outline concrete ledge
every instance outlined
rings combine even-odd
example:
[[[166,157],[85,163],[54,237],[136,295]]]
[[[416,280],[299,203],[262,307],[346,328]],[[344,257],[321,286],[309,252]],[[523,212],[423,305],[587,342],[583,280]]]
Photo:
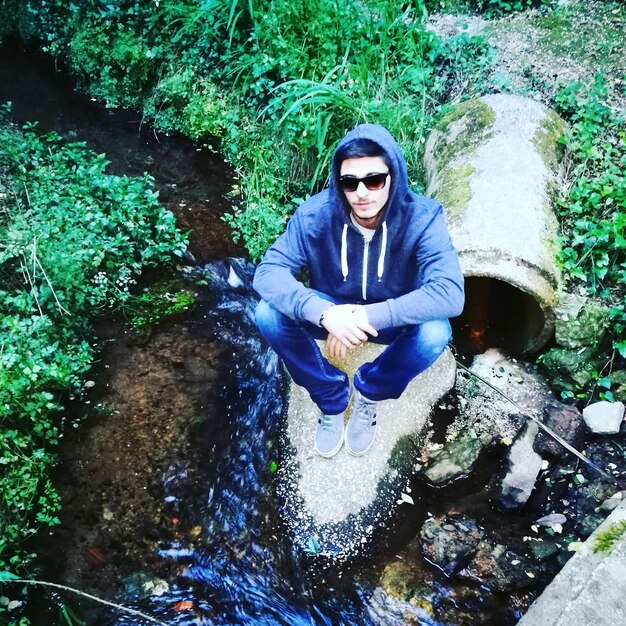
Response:
[[[626,533],[619,538],[609,552],[593,552],[598,535],[616,523],[626,520],[626,502],[622,502],[586,541],[578,552],[570,560],[543,593],[532,605],[524,617],[518,622],[519,626],[616,626],[626,624]]]

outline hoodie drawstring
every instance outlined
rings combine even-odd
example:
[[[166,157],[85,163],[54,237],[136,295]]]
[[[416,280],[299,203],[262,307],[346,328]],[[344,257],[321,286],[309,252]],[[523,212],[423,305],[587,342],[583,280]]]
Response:
[[[380,252],[377,267],[378,282],[381,282],[384,271],[384,266],[386,254],[387,241],[388,237],[386,221],[382,221],[382,236]],[[344,224],[342,235],[341,248],[341,269],[344,282],[346,281],[349,272],[348,263],[347,244],[348,224]],[[364,271],[364,281],[366,274]]]
[[[383,221],[382,226],[382,238],[380,255],[378,261],[378,273],[377,271],[378,278],[378,282],[381,282],[382,277],[384,270],[384,265],[387,243],[387,230],[386,221]]]
[[[348,224],[344,224],[342,236],[341,253],[341,269],[343,277],[344,282],[346,281],[348,274],[347,249],[347,240]]]

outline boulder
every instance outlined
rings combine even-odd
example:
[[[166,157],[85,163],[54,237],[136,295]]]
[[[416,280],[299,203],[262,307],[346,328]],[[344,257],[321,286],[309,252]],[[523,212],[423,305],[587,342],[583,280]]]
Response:
[[[484,535],[483,531],[471,520],[463,516],[452,518],[431,518],[425,521],[420,532],[420,543],[424,558],[440,569],[448,577],[453,576],[467,566],[474,556]]]
[[[555,340],[558,345],[565,348],[578,348],[586,346],[598,346],[603,340],[610,323],[610,310],[601,304],[579,295],[571,294],[562,294],[559,304],[555,312],[556,316],[555,325]]]
[[[451,441],[446,443],[443,448],[430,453],[427,458],[426,468],[422,471],[429,483],[439,487],[447,484],[470,473],[481,451],[493,441],[493,437],[486,433],[479,436],[473,429],[466,429],[461,431],[457,437]]]
[[[600,401],[591,404],[583,409],[583,418],[589,429],[596,434],[618,434],[624,417],[625,407],[622,402],[617,402]]]
[[[575,406],[567,406],[557,401],[553,401],[544,408],[543,415],[543,423],[578,451],[584,445],[585,425],[580,411]],[[561,457],[567,453],[566,449],[544,431],[540,431],[535,439],[534,450],[541,455],[550,455],[554,457]]]
[[[500,508],[507,511],[514,511],[522,508],[530,496],[542,467],[542,458],[533,449],[534,441],[539,429],[538,425],[534,422],[529,422],[520,433],[512,445],[507,458],[507,468],[504,476],[500,482],[495,500]]]
[[[328,459],[316,454],[313,447],[314,435],[319,411],[304,388],[292,382],[289,391],[287,419],[280,440],[282,461],[275,477],[283,520],[290,531],[295,544],[308,554],[338,560],[348,559],[371,547],[374,537],[380,534],[401,516],[401,509],[420,505],[415,494],[411,494],[408,486],[416,471],[417,450],[412,440],[426,425],[435,404],[454,384],[456,372],[455,358],[447,349],[433,365],[415,379],[399,399],[378,402],[378,428],[375,441],[368,453],[360,457],[351,456],[343,447],[335,457]],[[361,363],[374,360],[385,347],[368,342],[348,354],[347,360],[334,363],[351,377]]]
[[[607,356],[599,353],[595,347],[587,347],[578,349],[552,348],[542,355],[541,363],[552,380],[552,385],[558,389],[576,391],[587,386],[607,362]]]

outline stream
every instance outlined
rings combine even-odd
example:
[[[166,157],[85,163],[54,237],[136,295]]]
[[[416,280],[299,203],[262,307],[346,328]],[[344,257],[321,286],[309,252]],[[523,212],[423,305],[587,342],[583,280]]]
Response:
[[[49,60],[6,48],[0,66],[0,102],[10,101],[16,121],[38,120],[43,131],[56,130],[64,139],[83,142],[109,157],[111,173],[132,175],[148,171],[155,179],[162,203],[174,212],[182,229],[192,228],[190,264],[182,281],[197,294],[198,304],[187,316],[143,343],[104,323],[100,329],[105,348],[91,375],[95,382],[83,406],[73,408],[91,419],[65,441],[57,482],[64,501],[62,527],[36,548],[43,553],[43,573],[47,578],[116,601],[173,625],[341,625],[410,624],[459,626],[515,624],[541,585],[523,591],[499,593],[476,584],[453,582],[421,558],[415,537],[420,515],[414,515],[382,554],[345,566],[315,565],[314,559],[293,549],[275,506],[272,464],[280,461],[275,446],[281,419],[286,385],[279,364],[257,333],[251,316],[257,299],[249,286],[253,267],[245,261],[220,216],[226,211],[233,177],[217,157],[181,138],[156,134],[131,111],[110,110],[73,91],[68,79]],[[484,487],[498,466],[499,457],[488,451],[473,478],[444,490],[429,490],[424,495],[424,514],[466,513],[521,550],[523,527],[532,523],[530,514],[509,517],[492,510]],[[419,581],[423,604],[402,602],[380,590],[379,579],[390,563],[407,563]],[[146,620],[64,594],[63,601],[94,626],[124,626],[148,624]],[[48,598],[33,603],[31,620],[39,626],[61,623]]]

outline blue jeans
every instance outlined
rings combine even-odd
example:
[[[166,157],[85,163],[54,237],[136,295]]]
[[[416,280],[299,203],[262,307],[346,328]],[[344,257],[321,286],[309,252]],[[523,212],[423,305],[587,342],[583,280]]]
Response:
[[[256,309],[255,316],[260,332],[282,360],[294,381],[307,389],[312,399],[322,412],[331,415],[340,413],[346,409],[349,401],[350,386],[347,375],[324,358],[315,339],[326,339],[328,331],[306,321],[296,321],[284,315],[265,301],[261,300]],[[378,336],[369,340],[388,346],[373,362],[365,363],[359,367],[354,376],[354,385],[366,398],[377,401],[400,397],[411,380],[432,365],[444,350],[451,338],[451,328],[447,319],[429,321],[419,325],[387,328],[378,331]],[[327,295],[319,294],[324,298],[338,304]]]

